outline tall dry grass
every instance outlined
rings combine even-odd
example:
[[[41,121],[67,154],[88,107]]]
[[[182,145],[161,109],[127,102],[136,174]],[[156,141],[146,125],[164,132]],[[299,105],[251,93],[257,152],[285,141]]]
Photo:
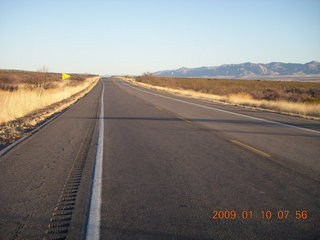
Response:
[[[275,101],[261,100],[253,99],[250,95],[246,94],[232,94],[227,97],[226,101],[234,104],[265,109],[273,110],[278,112],[294,114],[295,115],[303,116],[307,117],[307,116],[311,117],[320,118],[320,103],[298,102],[293,102],[282,100]]]
[[[320,119],[320,105],[318,101],[312,102],[304,101],[306,102],[294,102],[286,100],[275,100],[255,99],[248,92],[243,92],[233,91],[229,89],[226,95],[221,95],[206,93],[202,91],[198,91],[191,89],[182,89],[180,84],[178,89],[175,84],[171,82],[167,83],[170,87],[162,86],[166,84],[161,80],[166,80],[166,78],[159,79],[155,77],[155,81],[149,80],[145,82],[141,81],[141,78],[137,80],[134,78],[122,77],[118,77],[129,82],[133,84],[161,91],[163,91],[178,95],[190,97],[197,98],[229,104],[233,104],[246,107],[255,108],[278,112],[305,117],[316,119]],[[241,80],[243,81],[247,81],[247,83],[242,83],[249,86],[253,89],[257,88],[254,86],[255,82],[251,82],[251,80]],[[196,89],[200,86],[196,86],[196,79],[189,79],[188,87],[192,84],[194,84]],[[215,85],[215,91],[219,91],[219,85]],[[226,84],[234,85],[236,82],[231,82]],[[227,91],[225,86],[222,87],[223,91]],[[269,83],[261,83],[264,85],[271,84]],[[228,80],[222,80],[223,83]],[[311,87],[315,87],[313,83]],[[291,86],[295,83],[290,83]],[[286,84],[286,82],[280,84]],[[177,82],[176,78],[174,81]]]
[[[97,83],[99,77],[92,77],[85,80],[78,84],[68,84],[67,80],[64,84],[59,84],[59,86],[55,88],[46,89],[40,88],[33,89],[27,88],[20,88],[16,91],[8,91],[0,90],[0,124],[17,119],[31,113],[35,111],[46,107],[50,105],[61,101],[67,99],[73,95],[78,93],[91,86]]]

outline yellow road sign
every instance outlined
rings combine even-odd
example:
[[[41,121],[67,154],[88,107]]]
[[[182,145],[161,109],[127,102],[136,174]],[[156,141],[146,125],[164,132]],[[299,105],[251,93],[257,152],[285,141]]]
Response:
[[[72,77],[70,75],[63,73],[62,74],[62,80]]]

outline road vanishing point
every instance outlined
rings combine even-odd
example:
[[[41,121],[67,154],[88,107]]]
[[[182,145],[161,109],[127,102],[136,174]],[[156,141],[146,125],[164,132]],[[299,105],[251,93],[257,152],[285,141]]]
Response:
[[[0,160],[0,239],[83,239],[89,240],[107,239],[158,240],[257,239],[320,239],[320,122],[276,113],[177,96],[136,86],[116,78],[102,78],[90,92],[67,110],[23,141],[1,155]]]

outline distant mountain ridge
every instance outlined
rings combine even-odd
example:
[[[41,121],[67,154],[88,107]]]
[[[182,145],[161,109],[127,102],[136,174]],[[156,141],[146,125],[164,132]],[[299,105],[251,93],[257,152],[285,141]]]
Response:
[[[312,61],[304,64],[295,63],[291,63],[273,62],[265,64],[248,62],[240,64],[227,64],[219,66],[210,67],[188,68],[182,68],[174,70],[158,71],[153,74],[159,76],[176,77],[226,77],[247,78],[260,76],[267,77],[272,77],[293,75],[297,77],[301,76],[311,75],[315,75],[320,74],[320,62],[316,61]]]

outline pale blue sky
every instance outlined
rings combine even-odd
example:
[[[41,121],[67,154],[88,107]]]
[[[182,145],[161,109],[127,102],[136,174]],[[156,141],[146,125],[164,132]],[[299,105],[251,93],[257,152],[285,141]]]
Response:
[[[50,71],[61,72],[80,72],[120,74],[140,74],[144,72],[187,67],[195,67],[247,62],[246,61],[264,63],[275,61],[304,63],[314,60],[320,61],[320,0],[220,0],[107,0],[103,1],[65,0],[0,0],[0,69],[15,69],[36,70],[45,65]]]

